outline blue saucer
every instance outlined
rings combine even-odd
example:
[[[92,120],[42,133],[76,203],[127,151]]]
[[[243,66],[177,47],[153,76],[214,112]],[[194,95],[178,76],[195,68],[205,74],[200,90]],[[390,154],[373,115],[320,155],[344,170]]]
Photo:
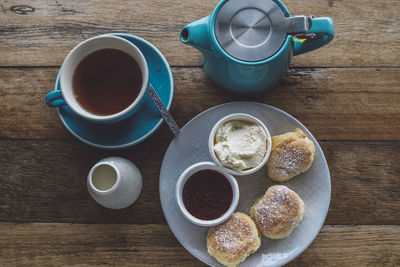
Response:
[[[145,100],[140,109],[127,119],[117,123],[109,124],[100,124],[91,122],[82,118],[63,108],[57,108],[57,112],[64,126],[76,137],[83,142],[94,147],[109,149],[118,149],[130,147],[141,142],[153,134],[159,127],[163,120],[157,108],[152,101],[149,95],[146,94]],[[148,64],[150,81],[165,106],[169,110],[172,103],[174,90],[173,77],[171,70],[167,61],[160,51],[150,43],[138,37],[127,34],[117,33],[112,34],[126,39],[136,45],[142,52]],[[59,73],[55,85],[55,90],[60,90]]]

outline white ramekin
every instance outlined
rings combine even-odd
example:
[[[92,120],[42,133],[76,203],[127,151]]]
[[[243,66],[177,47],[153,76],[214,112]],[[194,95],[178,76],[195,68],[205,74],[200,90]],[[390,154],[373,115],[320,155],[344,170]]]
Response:
[[[176,197],[179,209],[185,218],[189,221],[197,225],[202,226],[213,226],[221,223],[228,219],[236,209],[239,199],[239,188],[236,179],[231,175],[225,172],[214,163],[210,162],[199,162],[188,167],[180,176],[177,182],[176,187]],[[182,195],[183,188],[187,180],[195,173],[205,169],[216,171],[226,177],[232,187],[233,195],[232,203],[226,212],[220,217],[216,219],[212,220],[202,220],[197,218],[190,214],[184,205]]]
[[[222,168],[227,172],[234,175],[248,175],[256,172],[264,166],[270,156],[272,144],[271,137],[268,129],[263,122],[255,117],[248,114],[242,113],[235,113],[224,117],[217,122],[213,127],[209,136],[209,143],[208,141],[210,155],[215,163]],[[267,140],[267,150],[265,155],[263,159],[260,164],[253,168],[248,170],[243,171],[239,171],[233,170],[222,165],[222,164],[219,160],[214,151],[214,144],[215,136],[216,132],[221,125],[226,122],[232,120],[236,120],[249,121],[257,124],[261,126],[266,134]]]

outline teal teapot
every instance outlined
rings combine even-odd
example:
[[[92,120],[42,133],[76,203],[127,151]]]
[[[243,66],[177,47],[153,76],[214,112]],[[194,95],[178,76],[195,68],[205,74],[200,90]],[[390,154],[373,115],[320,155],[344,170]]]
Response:
[[[242,94],[256,94],[264,92],[275,85],[285,73],[289,66],[292,56],[299,55],[324,46],[334,38],[334,27],[332,19],[327,17],[313,19],[312,15],[291,17],[286,7],[278,0],[222,0],[210,15],[183,27],[180,33],[181,42],[193,46],[202,52],[202,63],[205,72],[214,83],[221,88],[231,92]]]

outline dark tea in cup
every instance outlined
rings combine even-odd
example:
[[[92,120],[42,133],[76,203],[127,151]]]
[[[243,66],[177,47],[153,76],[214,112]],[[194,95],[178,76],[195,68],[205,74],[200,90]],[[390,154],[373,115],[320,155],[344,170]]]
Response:
[[[59,84],[60,90],[56,90],[46,95],[46,102],[48,106],[61,108],[68,107],[68,110],[71,115],[76,115],[86,120],[97,123],[115,123],[127,119],[137,111],[145,101],[149,84],[149,70],[145,57],[139,48],[132,42],[124,38],[112,35],[101,35],[85,40],[72,49],[65,59],[62,65],[59,76]]]
[[[142,74],[139,64],[135,60],[135,59],[125,52],[117,49],[109,48],[95,51],[83,58],[76,68],[73,76],[72,85],[75,97],[77,101],[84,109],[93,114],[100,115],[111,115],[122,111],[131,105],[138,96],[141,90],[143,81]]]

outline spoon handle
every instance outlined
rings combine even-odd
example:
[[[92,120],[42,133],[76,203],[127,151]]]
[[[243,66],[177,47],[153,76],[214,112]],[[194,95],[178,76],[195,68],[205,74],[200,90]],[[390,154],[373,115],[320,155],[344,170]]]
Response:
[[[154,89],[151,84],[150,84],[148,92],[152,100],[157,107],[168,126],[175,136],[179,135],[180,133],[180,129],[176,122],[175,121],[162,102],[157,93]]]

